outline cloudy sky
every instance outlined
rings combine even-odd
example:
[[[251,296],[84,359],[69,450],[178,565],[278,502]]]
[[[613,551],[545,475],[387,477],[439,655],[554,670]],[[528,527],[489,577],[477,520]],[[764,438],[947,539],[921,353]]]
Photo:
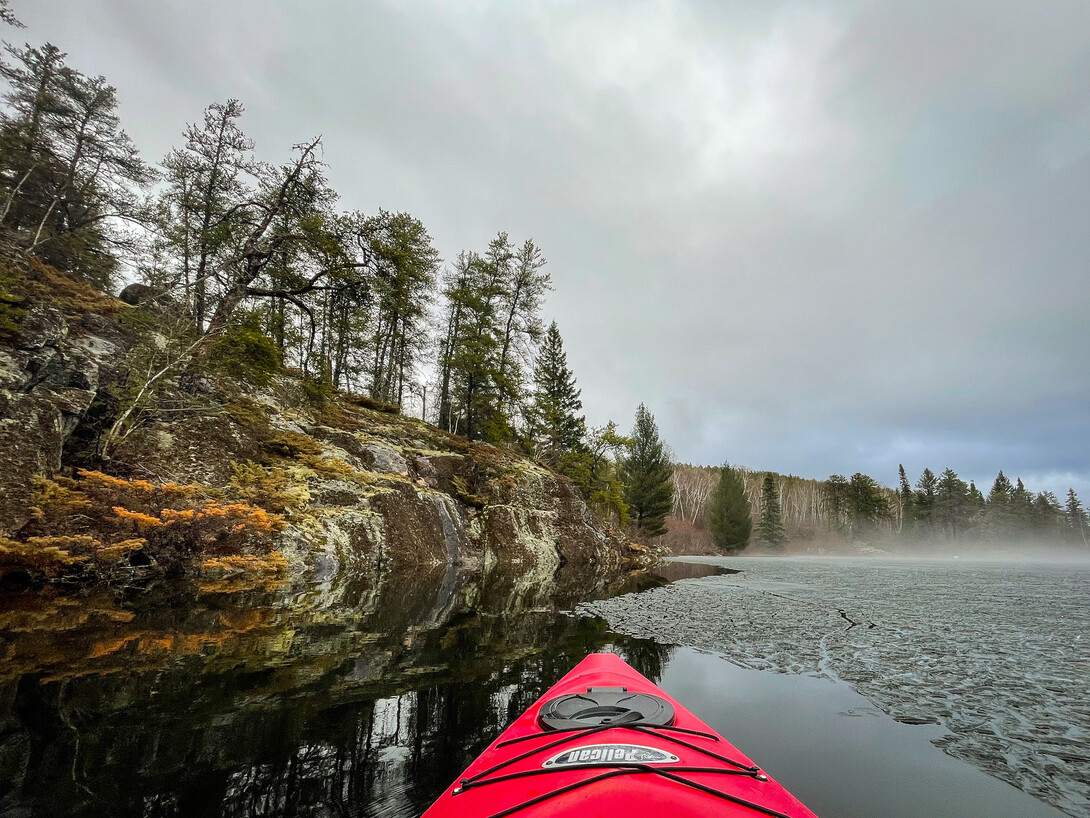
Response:
[[[124,122],[148,158],[158,160],[209,102],[237,97],[248,107],[244,125],[266,159],[282,160],[292,144],[319,133],[344,208],[407,210],[425,222],[446,259],[463,249],[482,249],[499,229],[543,247],[555,285],[546,312],[559,323],[591,424],[614,418],[627,428],[638,402],[646,402],[679,460],[715,464],[725,461],[812,477],[863,471],[891,485],[902,461],[914,480],[923,467],[951,468],[988,485],[999,467],[1037,490],[1090,492],[1090,8],[1086,0],[889,0],[642,2],[638,0],[317,2],[253,0],[12,0],[30,42],[54,41],[84,73],[103,74],[119,89]]]

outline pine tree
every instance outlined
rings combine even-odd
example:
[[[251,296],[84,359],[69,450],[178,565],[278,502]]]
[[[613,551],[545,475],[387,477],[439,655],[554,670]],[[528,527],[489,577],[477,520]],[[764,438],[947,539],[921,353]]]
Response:
[[[918,528],[929,536],[933,533],[938,479],[930,469],[925,467],[916,485],[915,499],[916,519],[918,523]]]
[[[541,250],[530,240],[526,240],[518,250],[512,251],[508,247],[504,252],[506,276],[504,291],[499,316],[502,326],[498,365],[498,381],[502,387],[505,412],[512,414],[523,393],[523,365],[533,359],[533,351],[544,335],[544,328],[539,314],[546,291],[552,290],[549,273],[543,270],[546,262]]]
[[[373,290],[375,305],[370,395],[381,401],[397,405],[403,404],[406,379],[427,343],[424,327],[436,283],[439,255],[424,225],[410,214],[380,211],[379,215],[366,220],[364,227],[374,268]]]
[[[708,507],[708,522],[711,535],[717,547],[726,552],[736,552],[744,550],[749,544],[753,526],[750,504],[745,494],[745,485],[742,473],[725,463],[720,470],[719,482],[709,498]]]
[[[113,226],[118,221],[139,219],[139,188],[154,180],[155,172],[144,162],[120,123],[116,90],[102,77],[88,77],[65,64],[65,54],[48,42],[40,48],[7,48],[14,62],[0,61],[0,73],[7,82],[6,109],[0,113],[0,218],[25,249],[59,268],[81,273],[99,287],[106,288],[117,262],[113,251],[128,244],[125,234]]]
[[[621,479],[624,486],[623,498],[638,529],[647,535],[656,536],[666,533],[665,517],[672,509],[673,492],[672,483],[672,467],[663,442],[659,438],[654,416],[641,403],[637,410],[634,428],[631,437],[633,442],[626,457],[621,461],[620,468]]]
[[[951,469],[947,467],[941,476],[937,487],[935,517],[938,524],[949,538],[958,540],[967,527],[970,512],[970,494],[968,485]]]
[[[1087,516],[1078,497],[1073,488],[1069,488],[1064,510],[1067,523],[1074,539],[1082,542],[1083,546],[1087,544]]]
[[[870,476],[857,472],[849,479],[847,495],[854,536],[865,535],[875,529],[880,522],[888,518],[890,509],[888,500],[882,487]]]
[[[549,326],[537,358],[534,375],[535,390],[531,409],[534,441],[541,459],[554,469],[558,468],[565,455],[585,448],[586,429],[584,417],[579,414],[582,406],[574,375],[568,366],[560,334],[555,321]]]
[[[828,524],[836,530],[844,530],[848,524],[848,480],[842,475],[833,473],[822,485],[822,492]]]
[[[1010,513],[1011,521],[1011,535],[1015,538],[1020,539],[1030,536],[1033,527],[1034,517],[1034,495],[1026,489],[1021,479],[1017,478],[1011,493]]]
[[[985,525],[989,534],[994,538],[1001,539],[1010,537],[1014,528],[1014,521],[1011,508],[1014,487],[1004,473],[1000,470],[987,497],[985,515]]]
[[[983,512],[986,504],[985,499],[979,488],[975,485],[975,481],[970,481],[969,487],[970,505],[973,515],[978,516]]]
[[[484,439],[489,442],[499,442],[509,437],[509,425],[502,406],[502,391],[498,378],[501,346],[498,312],[505,285],[498,263],[471,252],[463,252],[456,258],[454,272],[445,279],[443,293],[446,303],[444,335],[440,342],[440,423],[453,433],[465,435],[468,439]],[[499,258],[501,244],[506,244],[506,236],[502,234],[492,244],[490,257]]]
[[[1033,503],[1032,530],[1036,537],[1046,540],[1063,539],[1067,521],[1064,507],[1051,491],[1037,493]]]
[[[783,551],[787,538],[783,523],[778,491],[773,475],[770,473],[765,476],[762,487],[761,511],[762,515],[757,527],[756,534],[758,540],[767,544],[772,550]]]
[[[899,494],[901,502],[901,533],[908,534],[915,529],[915,498],[903,465],[899,465]]]
[[[216,102],[205,109],[202,123],[186,125],[184,146],[172,149],[163,162],[165,185],[159,197],[160,232],[178,266],[174,274],[183,290],[184,299],[198,329],[202,330],[216,298],[213,286],[214,275],[223,257],[229,253],[234,237],[242,231],[247,213],[242,205],[255,194],[247,184],[247,178],[258,170],[258,164],[252,153],[255,143],[242,132],[238,122],[244,112],[243,104],[233,99],[223,104]],[[285,284],[288,273],[284,259],[279,258],[273,266]]]

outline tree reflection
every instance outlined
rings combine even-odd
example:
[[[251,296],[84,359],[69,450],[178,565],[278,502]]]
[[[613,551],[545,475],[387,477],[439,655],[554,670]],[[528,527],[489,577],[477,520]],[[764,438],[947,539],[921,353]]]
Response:
[[[425,808],[496,735],[587,654],[611,644],[645,675],[657,680],[670,651],[647,641],[613,638],[602,621],[556,613],[557,589],[533,589],[503,577],[489,584],[439,575],[346,586],[331,598],[264,599],[198,595],[187,600],[84,598],[77,607],[59,597],[56,611],[26,609],[0,620],[0,652],[7,660],[0,669],[0,815],[163,816],[413,815]],[[579,595],[571,584],[563,589],[565,603]]]

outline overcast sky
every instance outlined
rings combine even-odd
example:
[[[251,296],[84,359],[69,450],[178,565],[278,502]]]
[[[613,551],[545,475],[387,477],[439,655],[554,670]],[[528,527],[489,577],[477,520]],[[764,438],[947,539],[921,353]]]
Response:
[[[55,42],[84,73],[103,74],[118,88],[124,124],[148,158],[157,162],[209,102],[239,97],[247,107],[244,126],[265,159],[283,160],[293,144],[321,132],[332,181],[345,208],[407,210],[424,222],[447,260],[463,249],[482,250],[499,229],[543,247],[554,284],[545,316],[558,322],[592,425],[612,418],[628,429],[638,402],[646,402],[679,460],[709,464],[732,462],[811,477],[863,471],[892,486],[901,461],[914,481],[923,467],[952,468],[988,487],[999,467],[1038,490],[1090,492],[1090,6],[1086,0],[930,0],[794,2],[617,2],[517,0],[456,2],[270,2],[266,0],[12,0],[28,29],[8,37]]]

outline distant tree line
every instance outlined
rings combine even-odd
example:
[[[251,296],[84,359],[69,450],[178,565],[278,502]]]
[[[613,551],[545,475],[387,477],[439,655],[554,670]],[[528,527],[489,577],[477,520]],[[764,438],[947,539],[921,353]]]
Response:
[[[672,501],[671,464],[651,413],[640,405],[631,436],[622,435],[614,422],[589,430],[556,322],[546,327],[540,313],[551,284],[542,250],[530,239],[515,241],[501,230],[482,252],[462,250],[446,268],[424,224],[409,213],[380,210],[374,214],[340,210],[322,158],[321,137],[301,141],[279,165],[257,159],[253,140],[242,129],[243,106],[237,99],[209,105],[199,120],[186,126],[180,141],[155,168],[143,159],[118,119],[116,90],[102,77],[87,77],[68,64],[64,52],[50,44],[8,48],[0,72],[7,86],[0,118],[0,227],[9,243],[59,269],[81,276],[104,291],[117,288],[122,263],[144,284],[142,299],[163,308],[154,342],[142,347],[125,397],[100,444],[102,456],[156,401],[159,386],[176,377],[183,383],[208,366],[225,367],[234,377],[261,385],[284,367],[297,370],[317,397],[336,388],[358,393],[383,404],[419,406],[420,415],[454,434],[520,450],[571,478],[594,508],[651,536],[662,533]],[[18,25],[5,0],[0,0],[0,22]]]
[[[1000,542],[1057,541],[1088,545],[1087,515],[1076,492],[1070,487],[1063,503],[1051,492],[1031,492],[1017,477],[1013,484],[1000,469],[986,497],[971,480],[968,484],[949,467],[937,476],[926,467],[913,488],[902,465],[899,469],[900,486],[890,514],[896,519],[897,531],[902,537],[932,541],[957,542],[968,540]]]
[[[674,495],[672,514],[705,531],[721,550],[738,551],[754,540],[777,550],[786,539],[807,542],[828,534],[844,540],[911,544],[916,543],[1064,543],[1087,546],[1090,539],[1090,519],[1074,489],[1069,489],[1063,503],[1051,492],[1030,492],[1018,478],[1013,483],[1000,471],[986,497],[972,481],[964,481],[950,468],[938,475],[926,468],[913,486],[901,465],[898,489],[894,490],[859,472],[849,478],[835,474],[821,481],[725,466],[719,469],[676,463],[673,471]]]

